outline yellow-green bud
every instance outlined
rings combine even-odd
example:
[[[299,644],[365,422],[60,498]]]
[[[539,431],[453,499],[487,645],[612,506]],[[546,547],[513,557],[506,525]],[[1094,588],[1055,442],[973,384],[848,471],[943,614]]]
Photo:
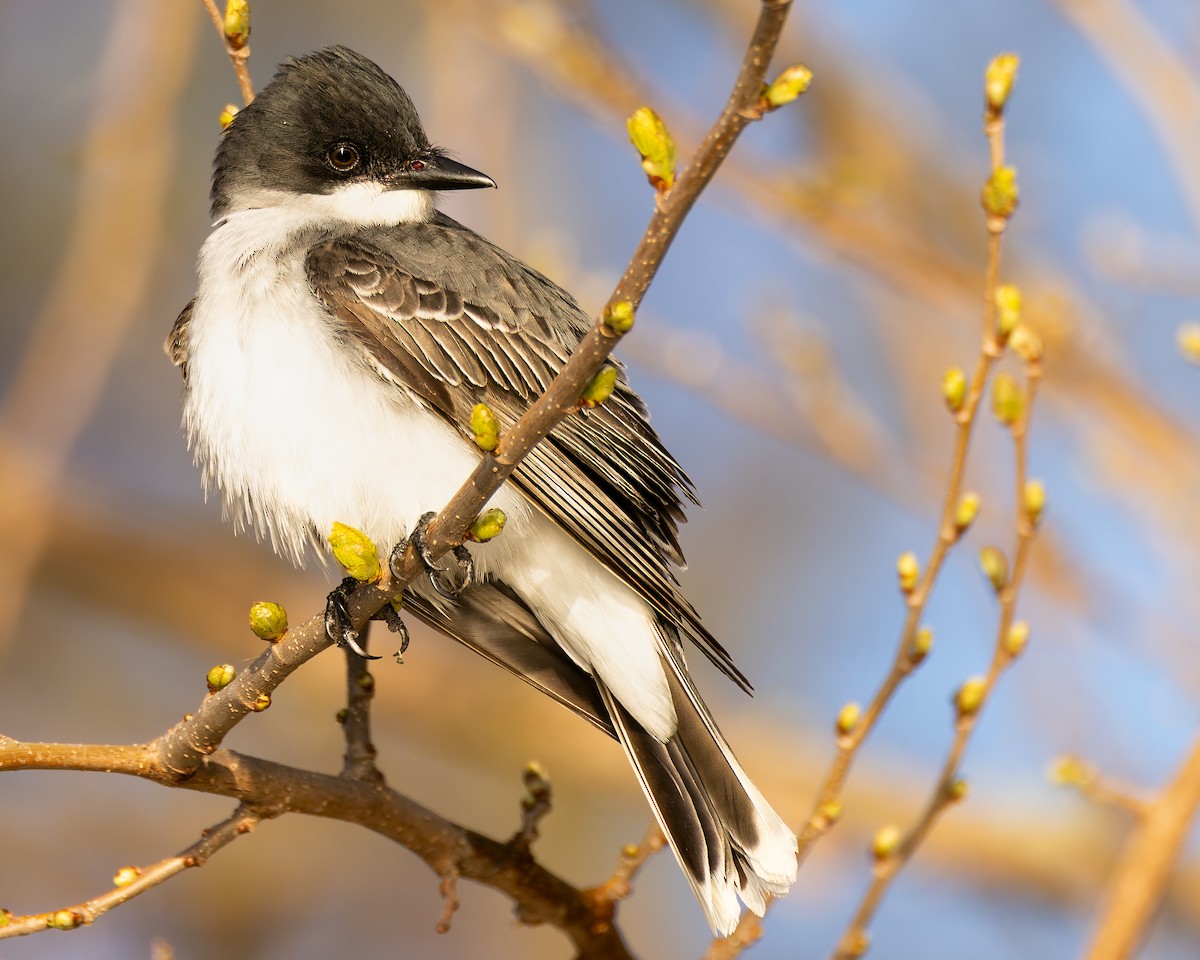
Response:
[[[1051,762],[1046,775],[1050,781],[1062,786],[1079,786],[1089,782],[1095,778],[1095,772],[1091,765],[1075,755],[1065,755],[1057,758]]]
[[[959,802],[966,798],[969,791],[969,783],[964,779],[960,778],[956,778],[947,785],[945,792],[946,799],[951,802]]]
[[[1010,348],[1023,360],[1028,364],[1037,364],[1042,360],[1043,352],[1043,344],[1041,336],[1029,326],[1024,324],[1020,324],[1012,331],[1009,341]]]
[[[523,783],[528,793],[528,799],[532,804],[544,800],[549,797],[551,789],[548,772],[538,761],[529,761],[526,765],[522,777]],[[636,844],[633,845],[636,851]]]
[[[1027,646],[1030,633],[1030,627],[1028,622],[1022,620],[1012,624],[1004,640],[1004,648],[1009,657],[1015,658],[1021,655]]]
[[[224,15],[224,31],[225,37],[232,49],[239,50],[245,47],[250,37],[250,12],[248,0],[227,0]]]
[[[230,664],[220,664],[211,668],[206,675],[207,686],[211,694],[215,693],[229,684],[236,677],[236,671],[234,666]]]
[[[633,327],[635,320],[635,310],[633,304],[627,300],[619,300],[609,305],[604,313],[603,321],[606,326],[619,333],[626,333]]]
[[[966,680],[958,690],[955,697],[955,706],[960,716],[968,716],[976,714],[983,704],[987,694],[987,681],[982,677],[977,676]]]
[[[1003,589],[1007,582],[1008,572],[1008,564],[1005,555],[1001,549],[992,546],[988,546],[981,549],[979,556],[980,567],[987,578],[997,592]]]
[[[943,376],[942,388],[944,399],[949,410],[954,413],[960,412],[964,404],[968,385],[965,372],[959,367],[948,368]]]
[[[79,926],[82,921],[82,917],[70,910],[59,910],[49,915],[47,919],[47,926],[60,930],[72,930]]]
[[[813,76],[811,70],[798,63],[787,68],[768,86],[763,89],[762,98],[766,105],[765,109],[772,110],[791,102],[808,90]]]
[[[328,543],[336,559],[351,577],[360,581],[378,581],[382,572],[377,549],[373,541],[363,533],[347,525],[335,521],[328,537]]]
[[[847,934],[839,946],[839,952],[853,958],[861,957],[866,954],[870,947],[871,941],[868,931],[861,929],[855,929]]]
[[[978,514],[981,502],[979,495],[971,490],[962,495],[956,508],[954,519],[956,533],[961,534],[968,529]]]
[[[1002,167],[995,170],[986,181],[981,193],[981,201],[985,212],[991,216],[1007,220],[1012,216],[1019,204],[1019,191],[1015,169],[1011,167]]]
[[[838,822],[844,813],[844,809],[842,803],[837,800],[831,800],[822,804],[817,812],[827,823],[832,824]]]
[[[347,708],[340,708],[335,715],[336,722],[342,725],[344,725],[349,716],[349,712]]]
[[[632,860],[637,858],[640,854],[640,846],[635,843],[627,843],[622,847],[621,856],[627,860]]]
[[[842,736],[850,734],[858,725],[861,715],[861,706],[855,702],[848,702],[839,711],[836,724],[837,733]]]
[[[370,692],[374,690],[375,686],[375,679],[373,675],[369,673],[361,673],[356,679],[356,685],[362,690],[366,692]]]
[[[985,93],[987,106],[991,112],[1000,113],[1004,108],[1010,96],[1019,64],[1019,58],[1016,54],[1006,53],[997,56],[988,64],[985,74]]]
[[[999,338],[1003,341],[1009,337],[1020,322],[1022,314],[1022,295],[1019,287],[1012,284],[1004,284],[997,287],[994,296],[994,301],[996,308],[996,331]]]
[[[652,185],[660,192],[667,190],[672,186],[675,178],[676,160],[675,145],[661,118],[650,108],[644,106],[639,108],[628,118],[627,127],[630,139],[642,158],[642,165]]]
[[[12,913],[8,909],[0,908],[0,928],[10,925],[12,920]]]
[[[1040,521],[1045,506],[1046,496],[1043,483],[1037,479],[1028,481],[1025,485],[1023,498],[1025,511],[1030,523],[1037,525]]]
[[[919,562],[915,554],[911,552],[905,552],[897,558],[897,571],[900,588],[906,594],[911,593],[916,587],[920,574],[920,567]]]
[[[1200,323],[1190,322],[1180,326],[1177,332],[1177,342],[1178,348],[1185,359],[1194,364],[1200,365]]]
[[[272,702],[270,694],[264,692],[257,695],[255,702],[251,707],[252,711],[257,712],[262,712],[269,708]]]
[[[1012,426],[1020,420],[1024,411],[1024,392],[1015,379],[1009,374],[1003,372],[997,374],[993,382],[992,397],[992,404],[993,412],[999,422],[1006,426]]]
[[[267,601],[258,601],[251,606],[248,619],[250,628],[255,635],[264,640],[273,641],[280,639],[286,632],[288,627],[288,621],[286,612],[283,607],[275,603]]]
[[[914,666],[920,664],[928,655],[932,648],[934,636],[932,628],[925,626],[917,630],[909,651],[909,658]]]
[[[883,860],[893,855],[899,846],[901,839],[901,832],[898,826],[892,825],[886,825],[877,831],[872,842],[872,853],[876,860]]]
[[[482,450],[488,452],[495,450],[499,440],[499,423],[494,413],[487,404],[479,403],[473,407],[470,418],[470,427],[474,435],[475,444]]]
[[[468,531],[467,538],[475,542],[484,543],[498,536],[504,528],[506,521],[506,516],[502,509],[493,507],[486,510],[479,516]]]
[[[607,364],[596,374],[584,389],[580,402],[582,406],[593,408],[601,404],[611,396],[615,388],[618,376],[618,369],[613,365]]]
[[[219,121],[223,131],[228,128],[239,111],[239,108],[234,104],[230,103],[225,106],[219,115]]]
[[[112,881],[115,887],[119,888],[128,886],[134,882],[141,874],[140,868],[133,866],[127,866],[119,869],[114,875]]]

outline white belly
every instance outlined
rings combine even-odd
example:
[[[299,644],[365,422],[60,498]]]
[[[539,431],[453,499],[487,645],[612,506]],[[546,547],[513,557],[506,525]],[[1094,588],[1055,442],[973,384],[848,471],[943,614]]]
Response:
[[[216,485],[234,522],[270,539],[276,550],[302,565],[308,545],[320,546],[336,520],[366,532],[385,551],[407,534],[423,512],[440,510],[476,466],[480,454],[450,426],[368,368],[355,350],[340,342],[336,322],[313,296],[303,272],[303,246],[278,255],[267,249],[245,262],[224,256],[224,250],[255,248],[231,242],[221,231],[263,232],[253,217],[268,218],[271,211],[246,211],[216,230],[200,255],[201,285],[191,318],[184,423],[207,486]],[[675,718],[658,655],[653,615],[646,603],[511,486],[504,486],[491,501],[509,517],[504,533],[493,542],[472,547],[481,575],[494,574],[513,587],[578,664],[599,674],[644,727],[664,739],[674,731]]]

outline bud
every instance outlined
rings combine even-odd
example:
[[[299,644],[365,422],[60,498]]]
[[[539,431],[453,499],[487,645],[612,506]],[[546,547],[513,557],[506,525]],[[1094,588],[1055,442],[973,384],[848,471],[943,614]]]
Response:
[[[622,847],[621,856],[627,860],[632,860],[637,858],[640,854],[640,846],[635,843],[627,843]]]
[[[960,717],[975,715],[982,706],[987,694],[987,682],[983,677],[975,676],[964,682],[957,692],[954,701],[956,709]]]
[[[962,409],[965,399],[968,385],[966,375],[960,367],[951,367],[944,373],[942,385],[943,395],[947,406],[951,412],[957,413]]]
[[[675,178],[676,158],[675,145],[663,122],[651,108],[643,106],[638,108],[628,119],[627,126],[630,139],[642,158],[642,165],[652,185],[659,193],[671,188]]]
[[[1044,509],[1046,497],[1043,483],[1037,479],[1028,481],[1025,485],[1023,500],[1026,513],[1030,523],[1036,526],[1040,521]]]
[[[236,677],[236,671],[233,665],[227,664],[221,664],[211,668],[206,675],[207,686],[210,693],[215,693],[229,684]]]
[[[912,641],[909,651],[909,658],[913,666],[919,665],[928,655],[932,648],[934,635],[931,627],[924,626],[917,631]]]
[[[820,806],[818,813],[827,823],[831,825],[839,821],[844,812],[841,802],[837,800],[830,800]]]
[[[47,926],[59,930],[72,930],[79,926],[82,921],[82,917],[70,910],[60,910],[50,914],[47,918]]]
[[[128,886],[134,882],[141,874],[140,868],[133,866],[127,866],[119,869],[114,875],[112,881],[115,887],[119,888]]]
[[[262,712],[269,708],[272,702],[270,694],[264,692],[257,695],[255,702],[251,707],[253,712]]]
[[[618,375],[618,369],[613,364],[605,364],[584,389],[580,402],[583,407],[593,408],[598,406],[609,398],[614,391]]]
[[[879,829],[875,835],[872,844],[872,853],[877,861],[886,859],[893,855],[899,846],[901,838],[900,829],[894,825],[888,825]]]
[[[1037,364],[1042,360],[1043,352],[1043,344],[1041,336],[1030,327],[1024,324],[1019,324],[1012,332],[1009,342],[1010,348],[1023,360],[1028,364]]]
[[[340,708],[335,715],[335,721],[341,725],[344,725],[349,716],[349,712],[347,708]]]
[[[1006,53],[996,56],[988,65],[985,72],[985,92],[986,102],[989,112],[999,114],[1004,110],[1011,93],[1019,64],[1019,58],[1016,54]]]
[[[480,543],[487,542],[500,534],[506,524],[506,514],[499,508],[492,507],[486,510],[481,514],[472,525],[467,535],[467,539]]]
[[[978,514],[981,502],[978,494],[969,490],[961,496],[956,509],[954,519],[955,530],[960,535],[968,529]]]
[[[861,716],[861,709],[859,704],[855,702],[849,702],[842,707],[838,715],[836,725],[837,733],[842,736],[850,734],[857,726]]]
[[[218,118],[223,131],[227,129],[233,121],[234,117],[238,114],[239,108],[234,104],[230,103],[225,105]]]
[[[480,403],[473,407],[470,418],[470,427],[473,433],[476,445],[485,452],[492,452],[498,444],[499,436],[499,422],[488,404]]]
[[[1002,550],[989,545],[981,550],[979,556],[980,567],[987,578],[997,592],[1003,589],[1007,582],[1008,572],[1008,566],[1006,558]]]
[[[1052,761],[1047,772],[1048,779],[1053,783],[1063,786],[1079,786],[1092,781],[1095,777],[1095,771],[1092,766],[1077,756],[1071,755],[1063,755]]]
[[[1185,359],[1200,366],[1200,323],[1191,322],[1181,325],[1177,332],[1177,342],[1178,348]]]
[[[770,85],[765,87],[761,99],[766,103],[765,110],[772,110],[791,102],[808,90],[812,80],[812,71],[798,63],[785,69]]]
[[[531,761],[526,764],[522,777],[524,786],[528,792],[528,800],[530,805],[547,800],[550,796],[551,788],[548,772],[538,761]],[[633,844],[634,852],[633,856],[637,855],[637,845]]]
[[[239,50],[245,47],[250,37],[250,12],[248,0],[227,0],[224,15],[224,33],[229,46],[234,50]]]
[[[966,798],[969,791],[969,783],[964,779],[960,778],[956,778],[947,785],[945,792],[946,799],[950,802],[959,802]]]
[[[281,638],[286,633],[288,626],[287,614],[283,607],[275,603],[267,601],[258,601],[251,606],[248,619],[250,628],[255,635],[264,640],[275,641]]]
[[[905,552],[898,557],[897,564],[897,573],[901,590],[906,594],[911,593],[916,587],[920,574],[919,562],[915,554],[911,552]]]
[[[846,934],[838,948],[839,955],[843,954],[852,958],[860,957],[866,954],[869,949],[871,942],[869,931],[859,928],[850,931]]]
[[[991,174],[982,189],[981,196],[982,206],[988,215],[1006,220],[1012,216],[1018,206],[1019,192],[1015,169],[1011,167],[1000,167]]]
[[[994,415],[1001,424],[1011,427],[1021,419],[1024,411],[1024,392],[1012,376],[1003,372],[997,374],[993,382],[992,397],[992,406]]]
[[[375,688],[375,679],[372,674],[364,672],[358,675],[355,682],[359,689],[365,692],[372,692]]]
[[[1007,340],[1021,320],[1022,310],[1022,295],[1018,286],[1011,284],[1004,284],[997,287],[994,296],[994,301],[996,309],[996,329],[997,335],[1001,341]]]
[[[609,305],[604,313],[603,321],[606,326],[618,333],[626,333],[633,327],[635,320],[635,308],[629,300],[619,300]]]
[[[363,533],[347,525],[335,521],[328,537],[329,546],[336,559],[351,577],[360,581],[378,581],[381,576],[381,568],[377,549],[372,540]]]
[[[1005,638],[1004,643],[1005,652],[1012,658],[1020,656],[1027,646],[1030,633],[1030,628],[1028,623],[1022,620],[1012,624]]]

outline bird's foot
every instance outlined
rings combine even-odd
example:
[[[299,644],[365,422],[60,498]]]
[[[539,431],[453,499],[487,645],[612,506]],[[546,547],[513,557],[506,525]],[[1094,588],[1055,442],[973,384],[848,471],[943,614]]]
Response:
[[[442,597],[453,600],[475,581],[475,566],[473,557],[464,545],[455,546],[452,551],[461,575],[460,580],[453,580],[446,568],[435,561],[426,543],[427,529],[437,514],[429,511],[419,519],[410,536],[396,545],[389,556],[389,566],[393,576],[399,576],[402,559],[410,543],[415,547],[433,587]]]
[[[325,630],[329,638],[339,646],[347,648],[364,659],[380,659],[380,657],[368,654],[359,643],[359,632],[354,626],[348,607],[348,598],[360,582],[352,577],[347,577],[328,594],[325,614]]]

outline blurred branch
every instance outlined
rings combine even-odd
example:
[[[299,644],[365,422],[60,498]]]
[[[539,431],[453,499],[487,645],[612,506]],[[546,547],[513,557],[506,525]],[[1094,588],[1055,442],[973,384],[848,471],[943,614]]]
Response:
[[[1200,82],[1188,63],[1154,28],[1145,13],[1128,0],[1056,0],[1057,6],[1091,42],[1125,85],[1155,129],[1165,149],[1188,205],[1193,223],[1200,229],[1200,174],[1195,159],[1200,150]]]
[[[1196,739],[1172,782],[1156,797],[1145,803],[1114,874],[1086,957],[1090,960],[1123,960],[1134,955],[1145,938],[1165,895],[1170,878],[1200,804],[1200,739]]]
[[[40,558],[51,519],[47,503],[76,442],[93,415],[121,345],[145,297],[161,241],[168,181],[174,158],[171,118],[192,62],[195,34],[190,14],[178,4],[122,0],[115,7],[94,85],[94,97],[83,147],[77,205],[56,278],[0,404],[0,529],[4,547],[0,552],[0,648],[5,645],[19,617],[32,572]],[[121,250],[120,269],[112,267],[113,250]]]

